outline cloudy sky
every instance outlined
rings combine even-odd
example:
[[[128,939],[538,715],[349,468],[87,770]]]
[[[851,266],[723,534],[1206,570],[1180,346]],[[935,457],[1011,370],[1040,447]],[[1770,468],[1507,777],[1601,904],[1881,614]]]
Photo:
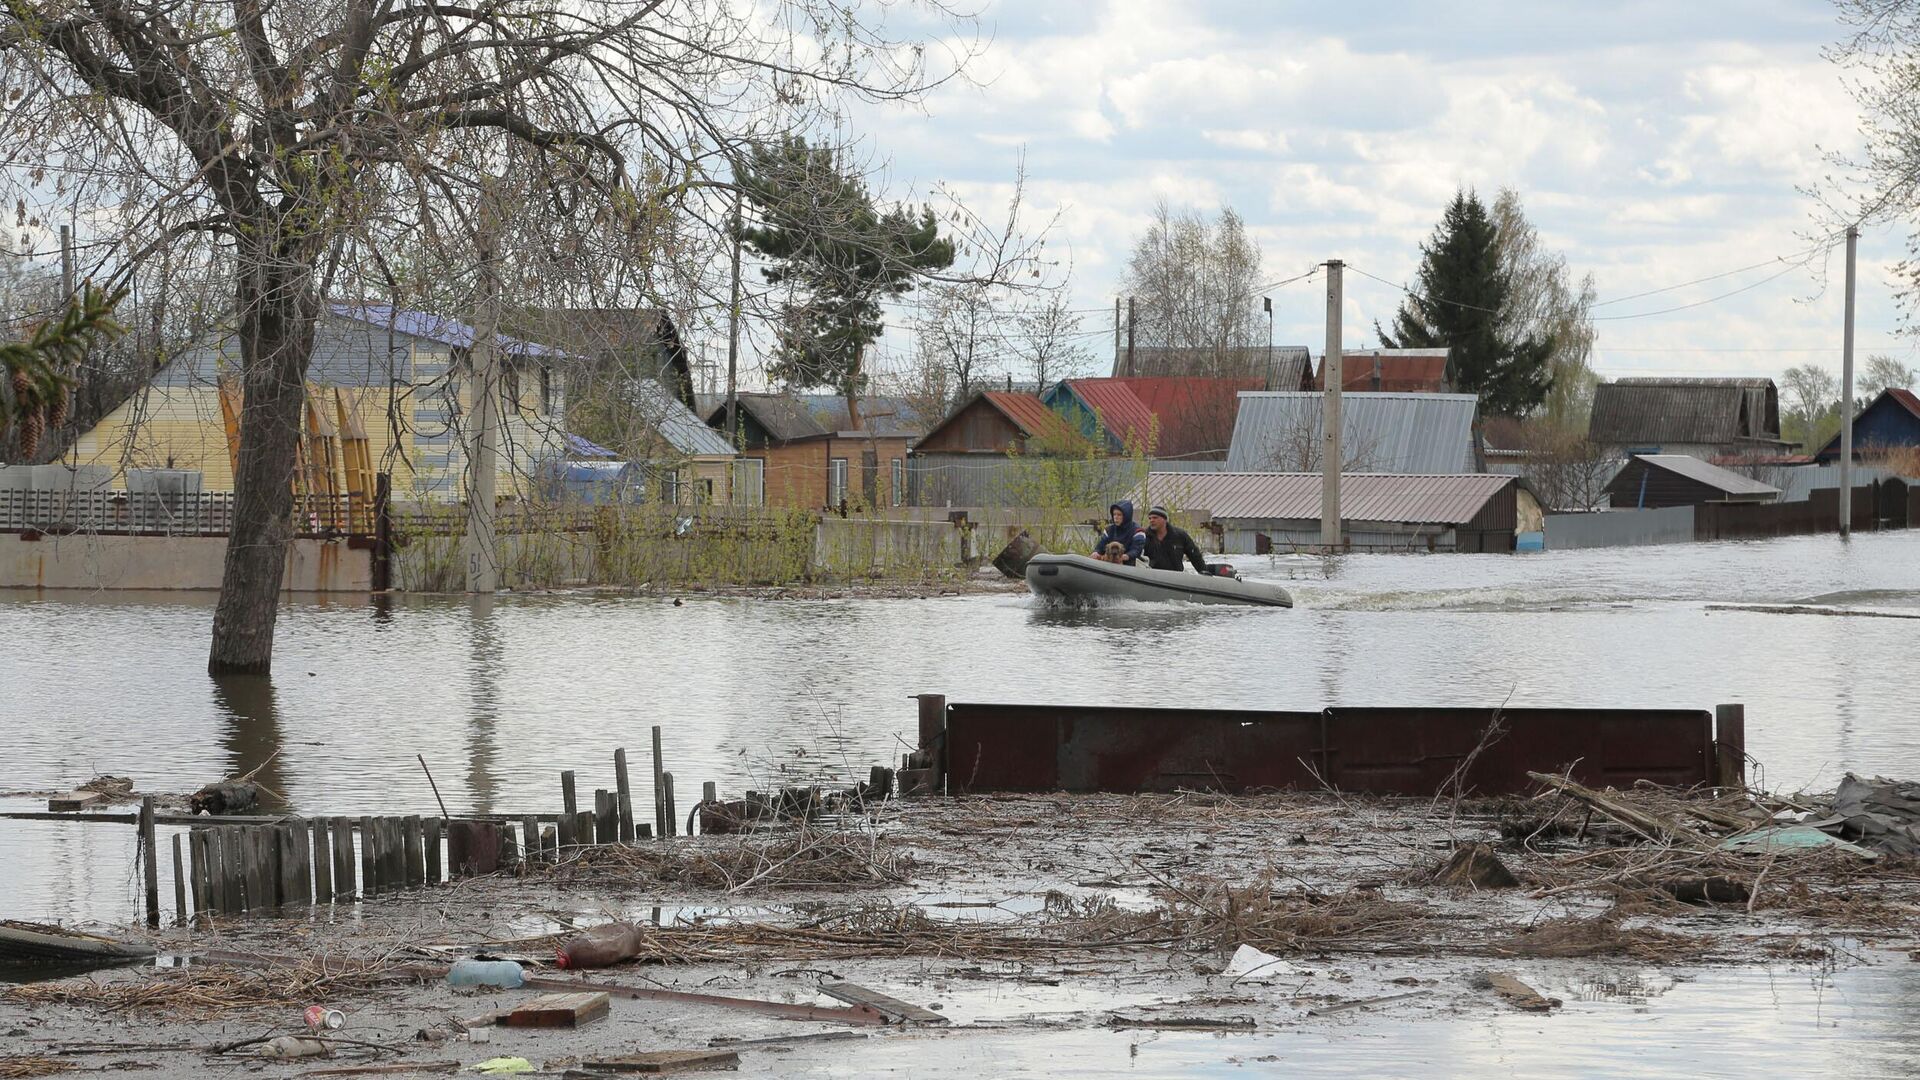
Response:
[[[1826,174],[1821,150],[1853,143],[1857,113],[1836,69],[1819,54],[1841,31],[1825,0],[1579,4],[1505,3],[1284,3],[1253,0],[1000,0],[985,8],[980,27],[993,38],[966,82],[943,87],[917,113],[868,107],[851,118],[898,194],[943,181],[984,207],[1003,199],[1023,147],[1033,200],[1063,213],[1058,246],[1071,252],[1074,302],[1090,331],[1108,327],[1127,254],[1159,198],[1209,210],[1229,204],[1247,219],[1263,251],[1265,280],[1290,278],[1333,256],[1391,283],[1411,280],[1424,241],[1456,187],[1516,189],[1546,242],[1595,279],[1602,302],[1597,368],[1604,374],[1769,374],[1807,360],[1840,366],[1840,255],[1800,268],[1816,231],[1811,201],[1797,190]],[[1915,363],[1914,346],[1897,339],[1889,269],[1904,238],[1884,228],[1862,238],[1858,355],[1885,350]],[[1325,297],[1320,279],[1275,290],[1276,341],[1322,346]],[[1389,318],[1400,296],[1391,286],[1349,273],[1345,309],[1348,346],[1373,343],[1372,322]],[[1636,299],[1630,296],[1782,258],[1787,261]],[[896,356],[908,347],[905,327],[892,328],[884,345]]]

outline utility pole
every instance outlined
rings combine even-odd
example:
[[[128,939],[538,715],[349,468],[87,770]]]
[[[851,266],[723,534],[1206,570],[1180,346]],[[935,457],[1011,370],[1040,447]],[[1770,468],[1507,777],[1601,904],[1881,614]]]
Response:
[[[1121,299],[1116,295],[1114,309],[1114,331],[1113,348],[1114,360],[1113,369],[1116,374],[1120,371],[1121,355],[1121,338],[1122,328]]]
[[[1135,337],[1136,315],[1135,298],[1129,296],[1127,300],[1126,355],[1126,375],[1131,376],[1136,374],[1134,353],[1135,349]]]
[[[1858,228],[1850,226],[1846,234],[1846,255],[1842,376],[1842,386],[1839,477],[1839,532],[1842,538],[1849,538],[1851,530],[1853,435],[1855,284]]]
[[[1274,371],[1272,361],[1272,353],[1274,333],[1274,319],[1271,296],[1263,297],[1263,306],[1269,322],[1269,339],[1266,345],[1265,365],[1266,377],[1266,389],[1270,390],[1277,389],[1274,385]]]
[[[737,450],[741,449],[737,416],[738,405],[737,366],[741,312],[740,272],[741,254],[740,234],[741,222],[741,196],[736,192],[733,214],[733,238],[731,258],[731,290],[727,368],[727,389],[726,416],[728,440]]]
[[[1342,539],[1341,501],[1342,425],[1342,287],[1343,261],[1335,259],[1327,262],[1328,279],[1325,351],[1323,365],[1324,386],[1323,405],[1323,424],[1321,542],[1330,552],[1339,550]]]
[[[62,275],[61,279],[63,296],[67,301],[71,301],[76,292],[75,271],[75,255],[73,241],[73,231],[71,225],[62,225],[59,232],[60,238]]]
[[[496,341],[498,318],[499,262],[498,205],[490,183],[482,189],[476,227],[477,291],[472,343],[469,355],[475,428],[468,456],[468,516],[464,550],[467,561],[467,591],[490,595],[498,589],[498,564],[495,495],[499,434],[500,383]]]

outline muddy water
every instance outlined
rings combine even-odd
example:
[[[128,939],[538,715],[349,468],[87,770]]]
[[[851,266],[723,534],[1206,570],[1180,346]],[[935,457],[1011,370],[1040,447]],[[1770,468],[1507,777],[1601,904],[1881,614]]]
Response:
[[[682,793],[713,779],[729,790],[821,774],[856,774],[896,756],[915,726],[910,693],[935,690],[963,699],[1281,706],[1394,703],[1664,706],[1746,702],[1750,745],[1773,785],[1832,784],[1845,769],[1920,774],[1912,666],[1920,651],[1920,620],[1718,610],[1721,605],[1805,604],[1833,610],[1920,616],[1920,532],[1862,536],[1846,546],[1831,538],[1535,555],[1238,559],[1243,570],[1288,582],[1300,605],[1291,611],[1145,606],[1093,612],[1053,612],[1012,593],[923,600],[770,601],[567,597],[405,600],[391,606],[305,599],[283,613],[273,679],[216,683],[202,672],[212,601],[203,595],[0,593],[0,790],[64,788],[102,772],[132,776],[142,789],[182,791],[258,767],[258,778],[302,813],[425,812],[435,803],[415,756],[423,754],[454,813],[557,809],[559,770],[578,769],[584,790],[611,785],[611,750],[639,751],[657,723]],[[113,920],[127,917],[134,884],[129,839],[116,829],[0,822],[0,916]]]

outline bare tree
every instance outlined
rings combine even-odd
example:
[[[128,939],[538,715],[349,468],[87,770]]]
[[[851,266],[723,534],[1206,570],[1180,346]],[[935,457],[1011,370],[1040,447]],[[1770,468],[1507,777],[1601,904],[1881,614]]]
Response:
[[[1086,336],[1081,330],[1081,316],[1069,307],[1070,297],[1064,283],[1030,299],[1014,318],[1017,333],[1010,346],[1019,371],[1032,381],[1037,391],[1042,392],[1055,383],[1086,374],[1092,363],[1092,354],[1085,344]]]
[[[1582,431],[1549,421],[1542,416],[1521,426],[1519,449],[1524,452],[1523,474],[1547,510],[1586,511],[1602,504],[1606,484],[1617,469],[1615,457],[1609,449],[1588,439]]]
[[[1496,250],[1500,269],[1507,276],[1510,290],[1501,315],[1502,330],[1510,340],[1540,340],[1552,342],[1547,361],[1552,383],[1539,410],[1555,424],[1568,429],[1584,428],[1598,379],[1588,363],[1597,334],[1590,315],[1597,296],[1591,273],[1575,280],[1563,254],[1543,247],[1536,227],[1526,217],[1517,192],[1503,188],[1490,211],[1497,230]]]
[[[1125,287],[1134,303],[1133,339],[1138,346],[1209,350],[1224,362],[1239,350],[1266,342],[1268,327],[1260,308],[1260,251],[1247,234],[1242,219],[1232,208],[1223,208],[1211,223],[1197,211],[1175,211],[1164,199],[1156,205],[1153,223],[1133,247]]]
[[[980,382],[1000,368],[1006,321],[993,287],[983,282],[936,283],[925,290],[925,304],[915,337],[916,365],[937,365],[944,373],[957,401],[970,399]]]
[[[229,269],[244,396],[234,515],[208,665],[214,674],[269,671],[307,369],[323,298],[357,276],[394,281],[380,254],[398,236],[469,237],[476,190],[512,162],[527,184],[517,193],[516,226],[533,233],[566,221],[546,239],[564,254],[645,259],[665,220],[692,211],[717,228],[709,198],[751,138],[805,124],[841,98],[911,99],[940,78],[922,47],[886,37],[880,20],[831,0],[780,0],[756,7],[688,0],[586,0],[559,8],[526,0],[500,0],[477,7],[342,0],[295,6],[197,0],[129,6],[117,0],[11,0],[0,18],[0,67],[11,106],[4,147],[8,160],[60,160],[56,197],[102,215],[120,231],[103,242],[139,265],[162,251],[221,259]],[[34,177],[16,193],[42,197]]]
[[[1283,472],[1318,472],[1321,468],[1324,443],[1318,405],[1290,412],[1286,421],[1264,436],[1260,444],[1260,456],[1265,470]],[[1348,431],[1343,433],[1341,472],[1359,473],[1370,472],[1383,467],[1377,438],[1363,439]]]
[[[1910,388],[1920,381],[1920,372],[1885,354],[1875,354],[1867,358],[1857,390],[1861,394],[1871,396],[1887,389],[1901,389]]]
[[[1828,369],[1812,363],[1791,367],[1784,373],[1782,381],[1789,404],[1790,425],[1782,424],[1799,436],[1798,440],[1810,450],[1819,440],[1824,421],[1836,408],[1839,390],[1835,376]]]

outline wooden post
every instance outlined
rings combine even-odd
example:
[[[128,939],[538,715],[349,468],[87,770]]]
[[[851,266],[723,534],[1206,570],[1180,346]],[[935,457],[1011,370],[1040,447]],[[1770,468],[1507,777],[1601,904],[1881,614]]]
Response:
[[[570,817],[578,813],[574,772],[569,770],[561,772],[561,777],[563,800],[563,813]]]
[[[500,870],[510,870],[518,861],[518,854],[514,831],[510,824],[502,823],[495,826],[494,832],[497,837],[498,851],[496,858],[496,867]]]
[[[361,896],[365,898],[376,895],[381,891],[382,883],[379,877],[377,857],[377,842],[374,820],[371,816],[362,816],[358,819],[360,850],[361,878]]]
[[[1716,706],[1714,731],[1715,767],[1715,785],[1724,788],[1745,789],[1745,737],[1744,704],[1721,704]]]
[[[411,888],[425,885],[425,868],[423,846],[423,824],[421,816],[413,815],[402,819],[402,830],[406,881]]]
[[[674,795],[674,784],[672,772],[664,772],[663,777],[663,796],[667,833],[668,837],[678,835],[679,826]]]
[[[666,836],[665,807],[663,795],[662,728],[656,724],[651,729],[654,804],[655,814],[654,836],[662,839]]]
[[[522,820],[524,848],[524,856],[529,868],[541,858],[542,846],[539,823],[535,815],[525,815]]]
[[[604,844],[615,842],[618,838],[617,799],[603,788],[595,791],[595,843]]]
[[[562,848],[570,848],[575,846],[574,824],[578,814],[563,812],[559,817],[556,827],[556,838],[558,845]]]
[[[618,823],[618,839],[623,842],[631,842],[634,838],[634,827],[631,808],[631,791],[628,767],[624,748],[617,748],[614,753],[616,781]]]
[[[173,879],[176,921],[176,926],[186,926],[188,919],[187,894],[187,883],[181,835],[176,831],[171,838],[173,865]]]
[[[249,911],[264,911],[272,908],[274,891],[271,872],[271,849],[267,838],[268,826],[256,826],[243,828],[243,842],[245,846],[248,870],[247,879],[247,906]]]
[[[596,815],[590,811],[580,811],[575,817],[575,837],[577,845],[583,847],[593,844],[596,833]]]
[[[712,804],[717,802],[717,786],[715,782],[709,781],[704,783],[703,782],[701,803],[706,804]]]
[[[443,820],[439,818],[429,818],[423,824],[424,833],[423,838],[425,861],[425,883],[429,885],[439,884],[443,880],[441,856],[441,843]]]
[[[310,843],[314,884],[314,903],[329,903],[334,896],[332,870],[334,855],[329,842],[328,823],[325,818],[315,818],[310,825]]]
[[[334,868],[335,898],[351,901],[357,893],[355,874],[352,821],[345,817],[337,816],[332,819],[332,833]]]
[[[155,798],[150,795],[142,798],[138,821],[140,844],[142,849],[147,923],[150,928],[160,926],[158,871],[155,826]]]
[[[542,857],[547,862],[557,864],[559,860],[560,845],[559,836],[559,828],[555,826],[549,826],[543,829],[541,836],[541,845]]]

